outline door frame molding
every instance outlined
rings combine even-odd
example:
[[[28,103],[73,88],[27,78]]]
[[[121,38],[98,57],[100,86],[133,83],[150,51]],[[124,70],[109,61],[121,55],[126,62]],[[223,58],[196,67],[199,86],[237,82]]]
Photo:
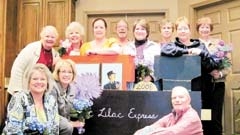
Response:
[[[1,49],[0,52],[1,56],[0,57],[0,67],[1,71],[0,76],[0,98],[1,96],[0,103],[0,107],[2,108],[0,112],[0,122],[1,124],[4,120],[5,112],[6,114],[5,108],[7,103],[6,96],[7,93],[5,89],[5,60],[6,54],[5,56],[6,40],[6,28],[7,6],[7,0],[2,0],[0,3],[0,8],[2,9],[0,13],[0,17],[4,21],[0,22],[0,44],[2,44],[0,48]]]
[[[195,26],[197,19],[197,10],[200,8],[207,7],[205,6],[210,6],[218,4],[225,3],[230,1],[234,1],[232,0],[206,0],[208,1],[198,2],[200,3],[190,5],[189,10],[190,8],[189,13],[189,20],[192,20],[192,22],[190,22],[191,28],[195,28]],[[196,38],[197,33],[195,30],[193,33],[194,38],[195,36]]]

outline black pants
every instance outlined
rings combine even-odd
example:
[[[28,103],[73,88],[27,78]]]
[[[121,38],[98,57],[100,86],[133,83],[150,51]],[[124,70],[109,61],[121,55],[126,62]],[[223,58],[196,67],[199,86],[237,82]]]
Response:
[[[225,89],[225,84],[224,82],[212,83],[208,82],[210,83],[206,83],[206,89],[202,90],[202,108],[205,109],[211,109],[212,111],[212,120],[208,121],[202,121],[203,128],[204,132],[204,135],[222,135],[223,128],[222,125],[222,115],[224,99]]]

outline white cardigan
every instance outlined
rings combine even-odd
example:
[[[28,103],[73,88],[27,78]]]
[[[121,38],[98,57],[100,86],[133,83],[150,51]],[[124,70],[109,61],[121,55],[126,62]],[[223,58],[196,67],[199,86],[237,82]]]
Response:
[[[25,89],[27,89],[27,82],[26,78],[28,70],[31,69],[34,64],[36,64],[40,56],[41,48],[42,46],[41,41],[37,41],[29,44],[24,48],[21,51],[16,58],[14,62],[11,70],[11,74],[8,86],[8,90],[7,91],[11,94],[12,94],[16,91],[21,91]],[[52,50],[53,61],[60,57],[59,56],[58,52],[53,49]]]

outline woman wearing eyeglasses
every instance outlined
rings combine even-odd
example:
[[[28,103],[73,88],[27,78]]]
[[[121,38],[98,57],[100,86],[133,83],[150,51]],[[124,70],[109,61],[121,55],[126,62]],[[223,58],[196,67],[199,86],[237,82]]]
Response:
[[[76,127],[83,127],[84,125],[84,123],[79,121],[71,121],[70,118],[70,111],[72,107],[72,103],[74,98],[75,98],[75,90],[71,85],[72,81],[75,79],[76,75],[75,63],[72,60],[68,59],[61,59],[63,60],[59,60],[56,64],[55,69],[53,73],[53,78],[54,78],[56,82],[52,91],[51,90],[51,94],[57,99],[58,106],[58,110],[60,115],[60,119],[59,128],[60,126],[59,133],[62,135],[71,135],[73,132],[73,128]]]

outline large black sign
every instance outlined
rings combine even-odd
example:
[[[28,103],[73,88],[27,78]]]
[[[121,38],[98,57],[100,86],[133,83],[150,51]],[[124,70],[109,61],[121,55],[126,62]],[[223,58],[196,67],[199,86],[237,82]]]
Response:
[[[85,124],[86,131],[85,135],[131,135],[137,130],[156,121],[163,116],[172,111],[170,95],[172,93],[168,91],[151,92],[143,91],[122,91],[106,90],[102,92],[102,96],[94,101],[93,111],[94,117],[86,121],[86,126]],[[200,114],[201,102],[201,96],[200,92],[190,92],[192,99],[192,105]]]

